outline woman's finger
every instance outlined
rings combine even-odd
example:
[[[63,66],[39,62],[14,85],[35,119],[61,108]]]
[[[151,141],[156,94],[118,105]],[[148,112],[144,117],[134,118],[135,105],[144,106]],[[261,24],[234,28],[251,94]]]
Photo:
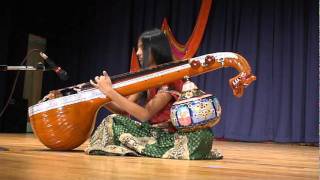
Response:
[[[103,71],[103,75],[106,76],[108,76],[108,73],[105,71]]]
[[[90,79],[90,84],[94,86],[95,87],[97,87],[97,84],[95,83]]]

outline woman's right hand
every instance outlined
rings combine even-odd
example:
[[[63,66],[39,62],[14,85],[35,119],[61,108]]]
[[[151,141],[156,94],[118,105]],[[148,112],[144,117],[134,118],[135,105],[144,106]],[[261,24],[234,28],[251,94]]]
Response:
[[[103,93],[106,95],[108,95],[108,92],[112,90],[113,90],[112,85],[112,84],[111,80],[106,71],[103,71],[103,74],[99,76],[96,76],[95,78],[95,82],[91,80],[90,81],[91,84],[98,89]]]

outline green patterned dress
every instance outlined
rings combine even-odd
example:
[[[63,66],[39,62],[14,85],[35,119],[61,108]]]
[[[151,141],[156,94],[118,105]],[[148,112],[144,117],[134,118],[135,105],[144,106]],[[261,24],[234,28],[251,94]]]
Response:
[[[89,145],[86,149],[85,152],[90,155],[110,155],[143,156],[158,158],[177,159],[188,159],[192,160],[201,159],[222,159],[223,156],[217,151],[212,149],[213,135],[210,129],[204,129],[188,133],[176,131],[172,132],[164,128],[155,127],[156,124],[152,124],[145,122],[142,123],[125,116],[114,114],[105,118],[99,126],[98,126],[90,140]],[[169,88],[165,88],[166,92]],[[173,91],[167,91],[171,93]]]

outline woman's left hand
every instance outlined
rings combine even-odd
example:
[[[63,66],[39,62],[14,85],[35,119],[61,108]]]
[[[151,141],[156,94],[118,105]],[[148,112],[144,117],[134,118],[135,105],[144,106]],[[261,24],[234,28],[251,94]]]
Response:
[[[103,71],[103,75],[99,76],[97,76],[95,77],[95,81],[94,83],[91,79],[90,82],[93,86],[97,88],[103,93],[106,95],[107,95],[109,91],[113,90],[112,85],[112,84],[111,80],[106,71]]]

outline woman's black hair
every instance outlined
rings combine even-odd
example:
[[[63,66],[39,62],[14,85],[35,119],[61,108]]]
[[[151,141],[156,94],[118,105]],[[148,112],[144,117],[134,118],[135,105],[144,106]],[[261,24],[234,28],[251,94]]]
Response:
[[[152,55],[157,65],[167,63],[173,61],[171,49],[167,38],[165,34],[159,29],[155,29],[147,31],[143,33],[142,33],[139,39],[141,40],[143,47],[143,62],[145,66],[147,64],[146,63],[149,59],[150,55]]]
[[[167,38],[165,34],[159,29],[154,29],[152,30],[146,31],[141,34],[139,38],[141,40],[143,48],[143,63],[141,64],[142,68],[146,68],[147,64],[151,55],[153,57],[156,64],[158,65],[170,62],[174,61],[173,60],[171,49]],[[138,103],[141,105],[146,103],[147,99],[147,92],[145,91],[141,92],[141,96]]]

